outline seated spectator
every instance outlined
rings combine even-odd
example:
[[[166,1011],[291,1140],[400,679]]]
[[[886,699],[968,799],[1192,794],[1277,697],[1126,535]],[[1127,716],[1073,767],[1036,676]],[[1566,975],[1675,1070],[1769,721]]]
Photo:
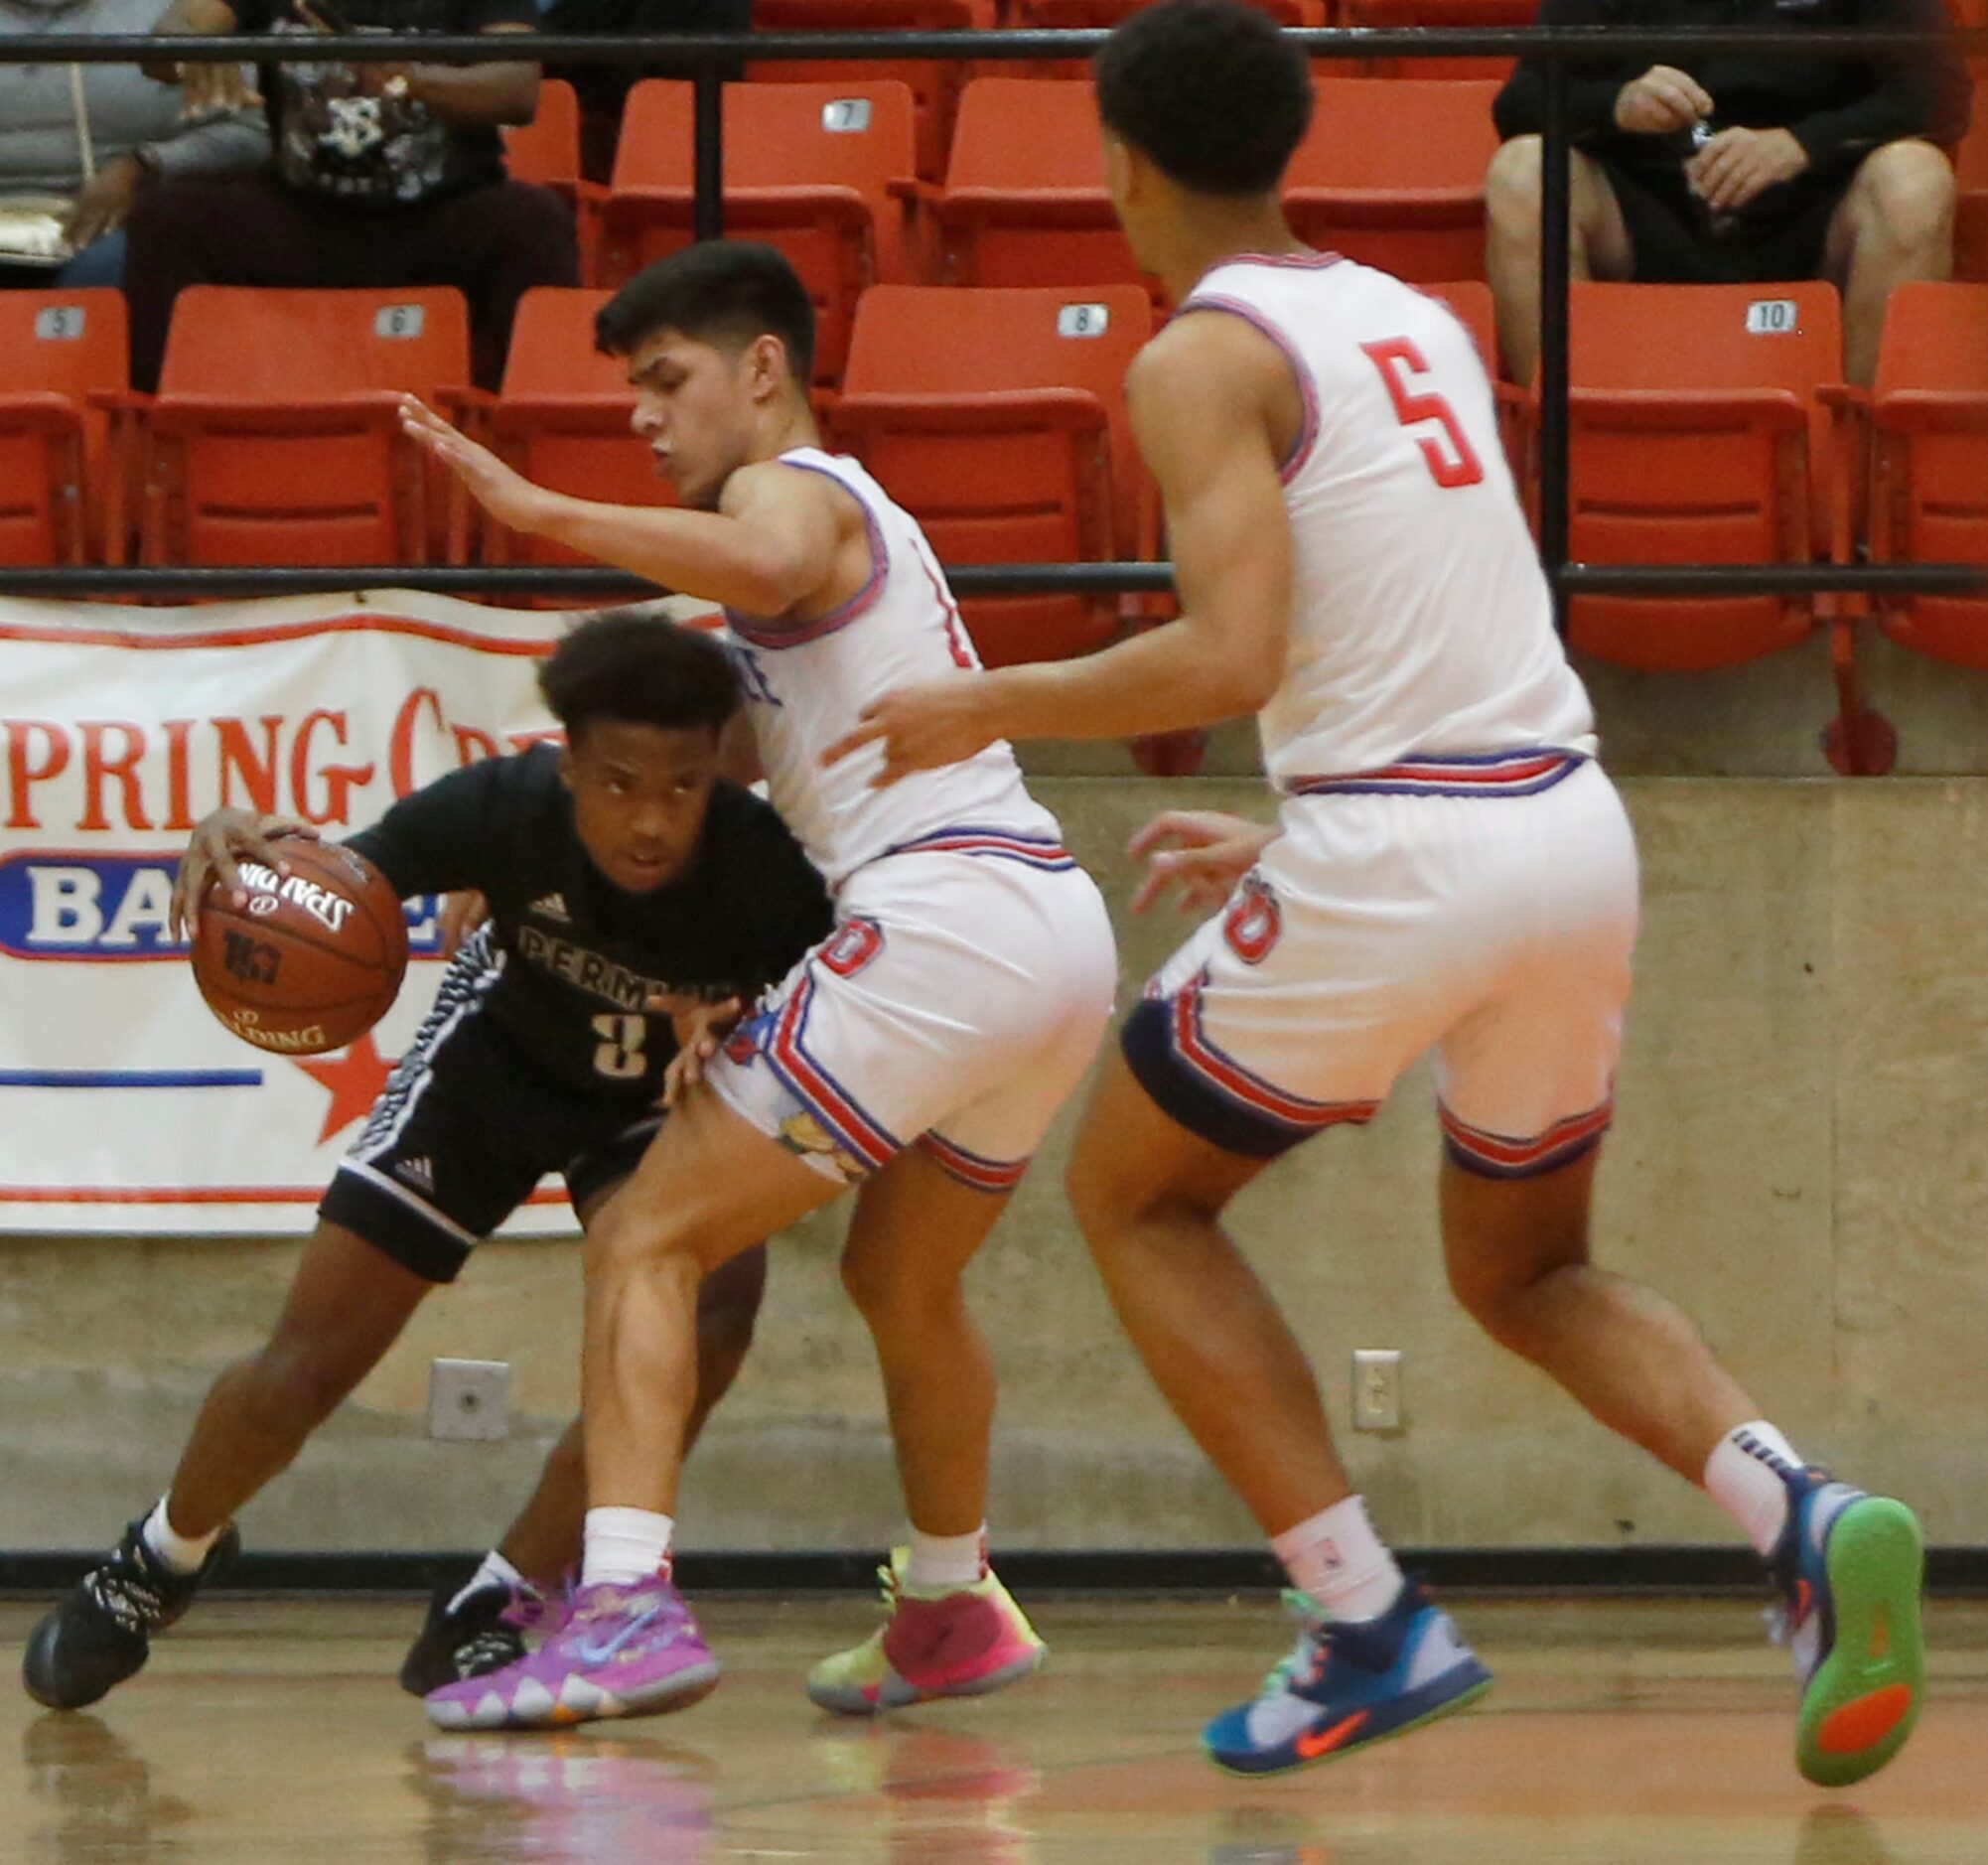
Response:
[[[153,177],[236,173],[254,170],[268,157],[268,137],[259,113],[226,112],[192,123],[182,117],[179,97],[146,79],[132,64],[0,64],[0,286],[117,286],[123,282],[125,245],[121,227],[138,193]],[[32,34],[143,34],[153,29],[161,0],[0,0],[0,39]]]
[[[475,380],[497,386],[517,299],[531,286],[578,284],[577,238],[569,208],[550,191],[506,178],[497,126],[528,122],[535,113],[539,69],[526,58],[459,66],[406,61],[398,44],[381,63],[353,66],[291,62],[263,68],[259,77],[274,149],[270,168],[260,175],[224,181],[175,180],[144,192],[131,217],[129,284],[133,382],[156,387],[174,299],[183,287],[203,283],[279,287],[454,286],[469,299]],[[533,0],[174,0],[160,31],[207,34],[242,32],[523,33],[533,30]],[[231,66],[190,65],[146,68],[184,85],[190,110],[235,101],[240,79]]]
[[[1941,0],[1542,0],[1541,26],[1917,29],[1928,35],[1924,56],[1899,61],[1704,51],[1683,67],[1633,60],[1578,62],[1568,73],[1574,141],[1571,211],[1574,276],[1675,282],[1749,282],[1827,277],[1844,293],[1846,376],[1857,383],[1872,380],[1886,300],[1898,283],[1950,275],[1955,188],[1953,171],[1937,144],[1956,142],[1966,129],[1970,102],[1964,67],[1937,38],[1945,26]],[[1488,174],[1489,268],[1506,365],[1515,380],[1530,381],[1537,353],[1540,185],[1544,62],[1528,58],[1516,70],[1493,106],[1503,144]]]
[[[752,0],[537,0],[542,29],[549,34],[644,34],[665,42],[669,36],[685,34],[747,34],[752,28]],[[687,64],[663,58],[639,65],[590,63],[550,67],[550,72],[573,83],[582,108],[582,170],[590,179],[610,180],[620,120],[630,86],[643,77],[688,78],[695,74]],[[742,63],[726,68],[721,74],[729,80],[744,76]]]

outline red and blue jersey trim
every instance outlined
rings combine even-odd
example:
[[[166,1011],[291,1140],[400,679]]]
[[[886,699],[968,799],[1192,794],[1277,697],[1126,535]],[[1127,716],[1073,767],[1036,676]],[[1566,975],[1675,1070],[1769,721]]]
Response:
[[[1532,1138],[1514,1138],[1470,1125],[1446,1105],[1438,1108],[1450,1154],[1462,1168],[1481,1176],[1504,1179],[1520,1179],[1541,1175],[1573,1162],[1598,1144],[1613,1120],[1613,1098],[1585,1112],[1562,1119]]]
[[[769,651],[789,648],[818,641],[850,625],[874,607],[882,595],[889,576],[890,562],[888,543],[871,504],[840,476],[810,462],[783,458],[781,463],[794,470],[816,474],[834,484],[856,502],[863,514],[871,564],[870,573],[863,587],[851,599],[818,617],[783,627],[728,609],[724,613],[731,632],[752,646]]]
[[[813,978],[804,976],[776,1020],[763,1050],[768,1062],[784,1086],[850,1155],[872,1170],[883,1167],[902,1150],[902,1143],[883,1126],[808,1053],[804,1042],[807,1017],[814,990]]]
[[[949,1141],[935,1131],[928,1131],[916,1144],[924,1151],[952,1178],[972,1189],[993,1194],[1010,1193],[1020,1184],[1030,1164],[1029,1158],[1005,1162],[989,1160]]]
[[[1279,470],[1281,484],[1289,486],[1305,466],[1316,443],[1321,423],[1319,396],[1311,372],[1284,332],[1262,311],[1244,301],[1219,294],[1192,295],[1175,311],[1176,318],[1200,311],[1210,311],[1239,317],[1275,345],[1282,354],[1302,394],[1303,416],[1300,434]],[[1292,262],[1310,267],[1315,259],[1292,255]],[[1272,256],[1251,262],[1274,264],[1280,262]],[[1316,255],[1330,263],[1337,263],[1337,255]]]
[[[1047,872],[1064,872],[1075,868],[1076,862],[1058,838],[1033,836],[1010,830],[962,825],[924,835],[887,849],[880,859],[917,852],[939,852],[1006,859]]]
[[[1426,794],[1460,796],[1532,795],[1552,788],[1589,761],[1585,754],[1560,748],[1531,748],[1497,753],[1409,758],[1377,770],[1334,776],[1303,776],[1281,780],[1278,787],[1285,794],[1307,796],[1334,794]]]
[[[1204,1026],[1202,999],[1207,978],[1204,971],[1183,987],[1168,1006],[1172,1049],[1181,1062],[1200,1078],[1260,1123],[1296,1139],[1337,1124],[1366,1124],[1378,1110],[1379,1100],[1321,1102],[1283,1089],[1244,1067],[1210,1040]]]

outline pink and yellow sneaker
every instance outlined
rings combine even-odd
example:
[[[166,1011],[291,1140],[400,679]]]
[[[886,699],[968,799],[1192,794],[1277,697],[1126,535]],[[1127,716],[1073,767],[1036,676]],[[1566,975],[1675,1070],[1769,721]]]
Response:
[[[806,1693],[816,1705],[839,1714],[865,1715],[936,1698],[990,1693],[1040,1667],[1047,1649],[1011,1596],[991,1571],[971,1587],[933,1597],[919,1597],[905,1590],[909,1549],[897,1548],[879,1574],[890,1615],[885,1625],[860,1646],[823,1660],[808,1674]]]
[[[630,1585],[595,1584],[575,1591],[567,1618],[536,1651],[497,1671],[445,1685],[424,1698],[430,1719],[445,1730],[559,1727],[587,1721],[662,1713],[688,1707],[716,1687],[721,1669],[672,1583],[660,1575]]]

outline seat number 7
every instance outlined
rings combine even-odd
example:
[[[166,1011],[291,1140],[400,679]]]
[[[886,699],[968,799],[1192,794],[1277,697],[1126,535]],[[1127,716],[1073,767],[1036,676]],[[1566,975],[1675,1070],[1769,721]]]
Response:
[[[1451,490],[1482,483],[1484,469],[1448,402],[1440,393],[1412,390],[1412,379],[1430,373],[1425,359],[1410,339],[1400,337],[1360,345],[1379,372],[1401,425],[1408,428],[1436,422],[1443,438],[1420,434],[1415,439],[1436,485]]]

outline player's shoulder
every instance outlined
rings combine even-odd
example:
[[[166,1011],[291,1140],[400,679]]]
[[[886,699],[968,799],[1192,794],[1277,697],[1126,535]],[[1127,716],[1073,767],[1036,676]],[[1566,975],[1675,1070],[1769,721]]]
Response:
[[[1288,349],[1262,326],[1213,307],[1189,305],[1135,358],[1127,373],[1127,393],[1135,422],[1146,428],[1157,419],[1190,432],[1233,421],[1237,416],[1262,407],[1290,382],[1291,360]]]

